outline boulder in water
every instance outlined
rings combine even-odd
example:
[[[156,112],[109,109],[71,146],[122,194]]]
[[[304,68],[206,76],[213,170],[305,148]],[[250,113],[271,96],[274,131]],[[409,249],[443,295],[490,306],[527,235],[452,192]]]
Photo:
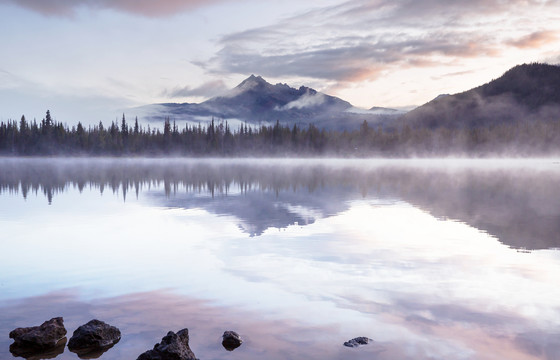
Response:
[[[222,336],[223,339],[222,344],[225,349],[229,351],[232,351],[240,346],[243,342],[238,333],[234,331],[225,331],[223,335]]]
[[[31,347],[22,346],[15,343],[11,344],[9,348],[10,353],[15,357],[21,357],[27,360],[34,360],[53,359],[64,352],[66,346],[67,338],[65,337],[58,341],[55,347],[47,349],[39,349]]]
[[[16,328],[8,334],[10,338],[14,339],[13,348],[17,348],[34,352],[47,350],[55,348],[64,339],[67,332],[64,326],[62,317],[56,317],[49,320],[38,326],[22,328]]]
[[[194,354],[189,347],[189,340],[188,329],[184,328],[176,333],[169,331],[166,336],[163,337],[161,342],[154,345],[154,348],[145,352],[138,357],[137,360],[197,360]]]
[[[370,342],[373,342],[373,340],[367,337],[357,337],[355,338],[344,342],[344,346],[351,347],[358,347],[362,345],[366,345]]]
[[[79,355],[79,356],[101,354],[110,348],[121,339],[121,333],[119,329],[95,318],[87,323],[77,328],[74,332],[68,343],[69,350]]]

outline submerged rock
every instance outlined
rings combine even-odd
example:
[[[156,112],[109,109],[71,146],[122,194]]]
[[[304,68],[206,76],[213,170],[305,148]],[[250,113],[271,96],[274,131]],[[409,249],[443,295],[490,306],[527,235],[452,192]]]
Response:
[[[166,336],[163,337],[161,343],[155,344],[153,349],[145,352],[138,357],[137,360],[197,360],[194,354],[189,347],[189,340],[188,329],[184,328],[176,333],[169,331]]]
[[[62,317],[56,317],[49,320],[38,326],[22,328],[16,328],[8,334],[10,338],[14,339],[13,348],[33,352],[45,351],[56,347],[63,338],[65,342],[65,336],[67,332],[64,326]]]
[[[74,332],[68,343],[69,350],[77,354],[81,357],[95,358],[98,357],[118,342],[121,338],[121,333],[119,329],[95,318],[87,323],[77,328]]]
[[[64,337],[52,348],[46,350],[31,348],[24,346],[19,345],[15,343],[11,344],[9,349],[11,354],[15,357],[21,357],[27,360],[35,360],[52,359],[63,353],[65,349],[67,339],[68,338]]]
[[[232,351],[240,346],[243,342],[238,333],[234,331],[225,331],[223,335],[222,336],[223,339],[222,344],[225,349],[229,351]]]
[[[366,345],[370,342],[373,342],[373,340],[369,338],[365,337],[357,337],[355,338],[344,342],[344,346],[351,347],[358,347],[362,345]]]

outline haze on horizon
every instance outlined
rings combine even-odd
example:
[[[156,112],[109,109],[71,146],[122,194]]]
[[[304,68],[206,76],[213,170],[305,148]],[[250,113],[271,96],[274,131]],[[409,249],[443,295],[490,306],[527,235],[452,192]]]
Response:
[[[261,1],[251,0],[164,0],[155,2],[150,0],[0,0],[0,39],[4,56],[0,60],[0,120],[17,119],[24,113],[28,119],[41,119],[49,108],[56,120],[71,124],[109,122],[131,107],[158,102],[200,102],[235,86],[250,74],[262,75],[270,83],[282,82],[297,87],[304,85],[341,98],[361,107],[404,107],[423,104],[440,94],[461,92],[495,79],[515,65],[534,61],[560,63],[560,2],[547,0],[458,0],[454,1],[432,0],[314,0],[310,1],[280,0]]]

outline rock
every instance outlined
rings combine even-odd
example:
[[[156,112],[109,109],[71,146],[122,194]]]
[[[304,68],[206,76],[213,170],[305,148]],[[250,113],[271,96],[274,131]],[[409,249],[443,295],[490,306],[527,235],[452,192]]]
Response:
[[[344,342],[344,346],[351,347],[357,347],[363,345],[367,345],[368,343],[373,341],[372,339],[365,337],[357,337],[348,341]]]
[[[14,348],[16,348],[33,352],[43,351],[55,348],[63,338],[64,339],[67,332],[63,324],[63,317],[56,317],[49,320],[38,326],[23,328],[16,328],[8,334],[10,338],[14,339]]]
[[[35,360],[52,359],[63,353],[65,349],[67,339],[68,338],[64,337],[57,343],[55,347],[47,350],[41,350],[27,347],[19,345],[15,343],[11,344],[9,349],[11,354],[15,357],[21,357],[27,360]]]
[[[176,333],[169,331],[165,337],[163,337],[161,343],[155,344],[153,349],[145,352],[138,357],[137,360],[197,360],[194,354],[189,347],[189,340],[188,329],[184,328]]]
[[[119,329],[95,318],[87,323],[77,328],[74,332],[68,343],[69,350],[77,354],[81,357],[86,356],[90,357],[98,354],[99,356],[115,344],[121,339],[121,333]]]
[[[222,336],[223,339],[222,344],[225,349],[229,351],[232,351],[240,346],[243,342],[239,334],[234,331],[225,331],[223,335]]]

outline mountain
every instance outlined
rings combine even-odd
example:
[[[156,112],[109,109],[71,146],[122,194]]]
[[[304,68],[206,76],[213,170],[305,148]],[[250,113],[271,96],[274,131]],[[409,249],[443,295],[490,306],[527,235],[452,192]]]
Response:
[[[283,125],[291,125],[305,126],[312,124],[320,128],[353,130],[359,128],[365,119],[372,126],[385,126],[402,113],[398,110],[384,109],[387,111],[359,109],[348,102],[336,97],[327,95],[308,87],[302,86],[297,89],[284,84],[272,85],[259,76],[251,75],[237,86],[226,93],[198,104],[187,103],[177,104],[171,103],[150,105],[143,107],[144,117],[151,121],[162,121],[167,117],[175,121],[202,122],[209,122],[212,118],[227,120],[231,123],[244,122],[254,125],[274,124],[277,120]]]
[[[246,119],[252,122],[259,121],[266,121],[271,122],[277,120],[280,115],[285,120],[297,120],[301,118],[308,119],[323,115],[327,112],[339,113],[351,108],[351,104],[338,98],[320,93],[313,89],[302,86],[298,89],[292,88],[285,84],[271,85],[261,77],[252,75],[236,87],[222,96],[212,98],[202,104],[209,110],[217,111],[223,117],[229,117]]]
[[[509,70],[500,77],[486,84],[459,94],[449,95],[440,95],[433,100],[409,112],[401,118],[412,127],[419,127],[436,128],[440,127],[455,128],[470,128],[516,122],[528,122],[535,120],[558,119],[560,115],[560,66],[534,63],[519,65]]]

